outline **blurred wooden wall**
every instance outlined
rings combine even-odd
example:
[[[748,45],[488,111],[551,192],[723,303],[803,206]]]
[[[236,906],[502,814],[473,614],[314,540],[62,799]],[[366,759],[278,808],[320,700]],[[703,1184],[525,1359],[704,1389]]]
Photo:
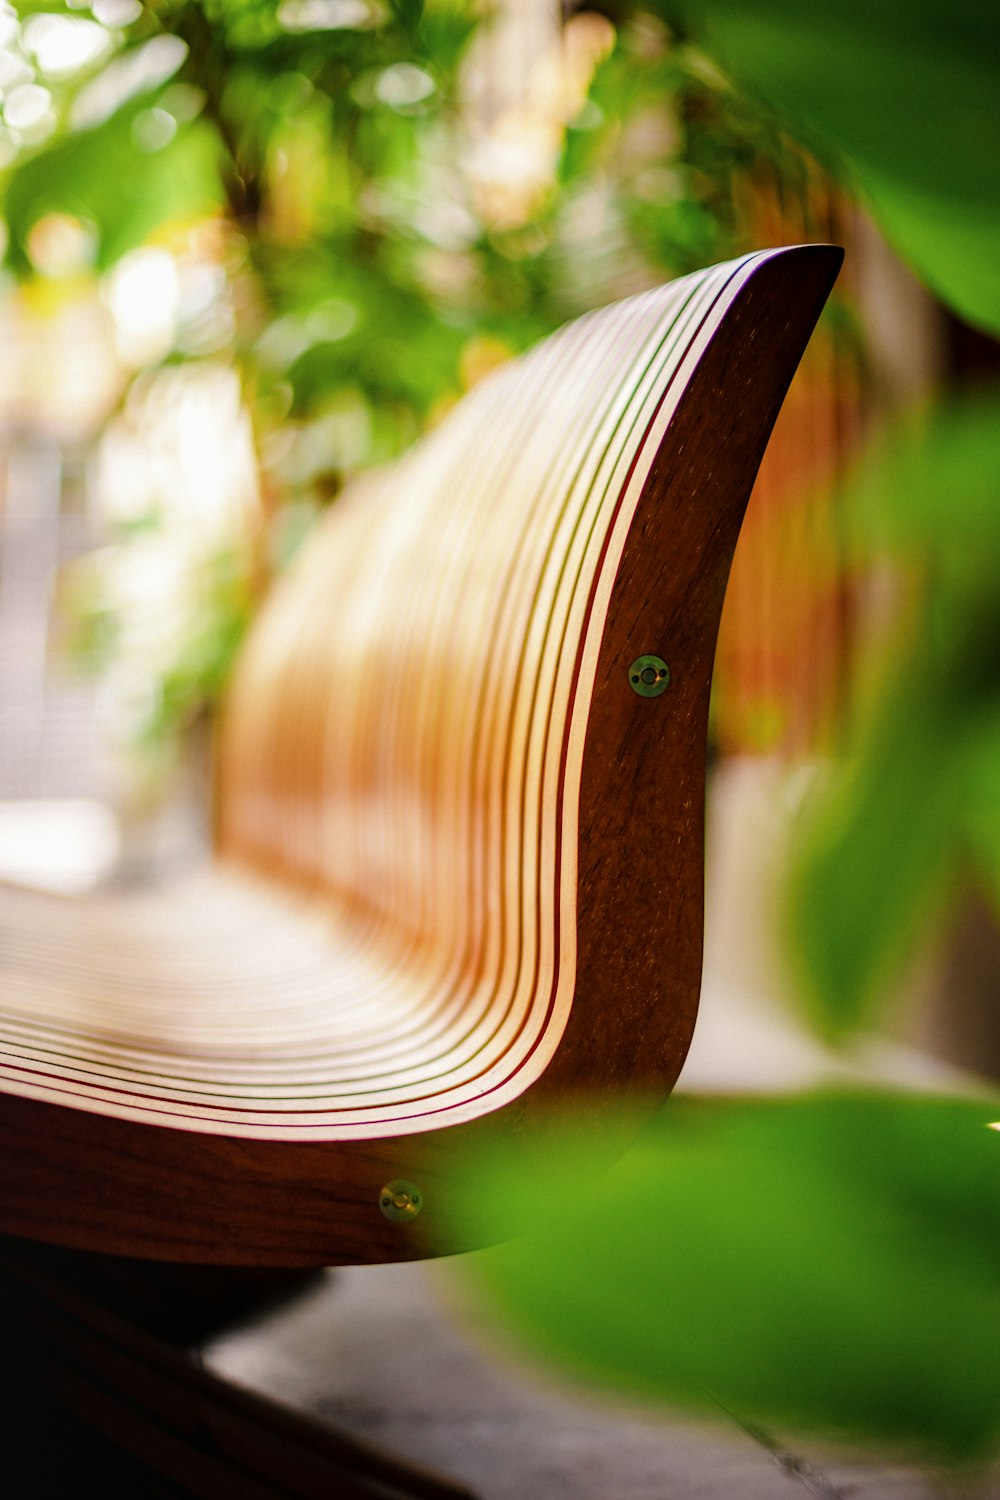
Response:
[[[834,298],[825,312],[786,399],[754,489],[732,571],[719,640],[713,709],[713,743],[720,754],[775,754],[790,758],[833,749],[838,727],[850,706],[855,658],[868,614],[870,585],[852,566],[841,488],[863,443],[894,411],[933,386],[940,366],[935,307],[883,245],[858,208],[816,169],[804,188],[771,182],[748,185],[745,214],[757,246],[826,240],[844,245],[847,255]]]

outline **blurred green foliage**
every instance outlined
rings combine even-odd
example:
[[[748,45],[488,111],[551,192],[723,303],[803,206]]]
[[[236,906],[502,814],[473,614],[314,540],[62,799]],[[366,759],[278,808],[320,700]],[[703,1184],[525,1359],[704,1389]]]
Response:
[[[192,724],[206,703],[217,702],[226,684],[237,648],[251,620],[255,602],[242,555],[234,549],[222,549],[209,556],[204,564],[205,586],[198,593],[196,606],[183,636],[183,646],[162,676],[151,713],[144,728],[145,739],[154,746],[169,745],[176,724]]]
[[[394,456],[486,370],[587,308],[747,248],[753,236],[739,209],[740,185],[755,171],[798,180],[805,167],[769,114],[735,91],[696,45],[676,38],[641,5],[617,29],[600,16],[577,18],[574,55],[563,65],[541,57],[513,107],[475,84],[469,58],[490,23],[489,7],[461,0],[100,0],[85,15],[77,4],[30,0],[0,37],[0,73],[5,94],[0,131],[0,190],[8,234],[6,262],[18,279],[55,285],[89,274],[112,284],[116,268],[144,246],[165,249],[183,266],[222,271],[215,298],[227,315],[206,335],[202,310],[178,317],[173,341],[139,363],[237,359],[263,465],[268,535],[247,568],[285,559],[307,516],[335,496],[347,473]],[[191,688],[180,695],[165,680],[144,734],[176,738],[196,706],[212,702],[222,674],[198,634],[178,641],[175,671]],[[246,614],[227,612],[220,582],[218,634],[230,652]],[[84,622],[80,637],[113,650],[116,632]],[[185,663],[212,658],[197,690]]]
[[[866,198],[887,237],[929,286],[967,321],[1000,334],[1000,280],[996,272],[1000,225],[1000,112],[997,108],[1000,9],[990,0],[963,0],[945,7],[933,0],[841,0],[836,6],[822,7],[788,0],[656,0],[659,11],[697,26],[702,41],[745,89],[775,106],[835,171]]]
[[[904,973],[938,939],[968,883],[976,882],[1000,913],[1000,546],[1000,392],[990,389],[934,413],[922,413],[890,433],[868,457],[842,497],[862,567],[893,559],[902,598],[894,630],[882,650],[847,742],[848,754],[830,773],[803,823],[792,877],[788,914],[788,948],[799,957],[800,986],[818,1030],[836,1042],[877,1018]]]
[[[679,44],[642,10],[616,34],[607,25],[609,56],[595,55],[590,90],[547,105],[552,149],[551,171],[506,196],[475,163],[490,126],[479,118],[462,71],[485,12],[466,0],[383,5],[374,0],[159,0],[108,32],[108,48],[92,65],[45,82],[53,96],[54,128],[35,144],[29,131],[12,152],[3,187],[10,265],[21,277],[33,275],[32,232],[49,213],[72,215],[92,233],[94,265],[102,270],[148,239],[222,208],[232,228],[227,269],[239,292],[236,344],[262,424],[315,419],[347,397],[362,404],[367,436],[349,452],[347,468],[381,460],[407,444],[439,407],[476,375],[475,340],[497,340],[492,356],[515,352],[594,303],[744,248],[748,233],[734,201],[733,180],[766,165],[801,176],[803,166],[766,113],[749,106],[690,44]],[[24,18],[38,11],[79,24],[76,7],[20,5]],[[328,460],[333,489],[344,466],[335,450]]]
[[[137,161],[134,127],[148,106],[144,97],[117,112],[101,125],[69,135],[30,157],[11,172],[4,194],[4,212],[9,232],[8,261],[20,275],[31,275],[30,231],[49,212],[71,215],[95,230],[95,265],[104,270],[167,221],[211,213],[221,202],[218,175],[219,152],[213,133],[197,120],[184,124],[168,146]]]
[[[535,1348],[584,1375],[634,1395],[677,1402],[711,1416],[724,1411],[783,1430],[808,1431],[841,1442],[878,1441],[927,1460],[971,1460],[990,1452],[1000,1436],[1000,1313],[995,1260],[1000,1224],[1000,1135],[986,1127],[997,1118],[997,1102],[829,1091],[783,1099],[673,1099],[636,1146],[603,1177],[595,1177],[593,1162],[602,1158],[603,1128],[593,1117],[566,1118],[538,1160],[502,1145],[477,1157],[468,1217],[482,1237],[498,1239],[531,1225],[530,1232],[465,1260],[465,1269]]]

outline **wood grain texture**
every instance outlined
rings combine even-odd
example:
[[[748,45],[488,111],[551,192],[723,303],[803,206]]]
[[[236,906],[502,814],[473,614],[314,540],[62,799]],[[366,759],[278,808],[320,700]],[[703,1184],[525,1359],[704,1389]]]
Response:
[[[267,608],[238,669],[221,748],[219,843],[229,870],[131,912],[0,905],[17,961],[5,964],[0,1228],[63,1243],[150,1257],[282,1265],[408,1258],[464,1243],[447,1164],[458,1142],[496,1128],[525,1144],[546,1109],[572,1091],[663,1097],[678,1073],[693,1029],[701,967],[704,750],[711,668],[725,582],[747,496],[776,411],[841,261],[835,248],[811,246],[747,257],[581,319],[484,383],[412,455],[346,493]],[[379,1213],[378,1190],[393,1177],[420,1183],[426,1208],[412,1223],[392,1224]],[[637,698],[627,680],[628,663],[644,652],[663,656],[673,677],[662,698]],[[283,889],[264,896],[246,873]]]

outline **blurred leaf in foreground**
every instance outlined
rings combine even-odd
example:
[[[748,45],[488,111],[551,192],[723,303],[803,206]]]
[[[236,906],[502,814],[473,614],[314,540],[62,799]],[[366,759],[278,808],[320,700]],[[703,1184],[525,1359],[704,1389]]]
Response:
[[[995,567],[1000,541],[1000,446],[997,442],[998,394],[989,392],[890,435],[857,477],[846,502],[866,561],[887,557],[910,574],[913,590],[902,633],[882,666],[875,706],[860,715],[847,761],[832,772],[802,820],[791,882],[787,929],[789,949],[797,961],[802,992],[817,1029],[833,1041],[870,1022],[914,957],[934,938],[963,882],[975,879],[1000,913],[1000,594]]]
[[[994,332],[1000,331],[1000,281],[995,270],[1000,224],[1000,9],[993,0],[958,0],[945,7],[936,0],[849,0],[827,8],[797,0],[657,0],[663,13],[690,16],[704,31],[704,40],[745,88],[776,106],[833,165],[846,163],[851,182],[866,197],[888,238],[928,284],[966,319]]]
[[[1000,1439],[1000,1138],[988,1125],[1000,1117],[1000,1102],[822,1091],[789,1099],[739,1101],[674,1099],[634,1148],[602,1179],[591,1171],[600,1124],[568,1121],[533,1162],[500,1150],[469,1163],[468,1198],[478,1231],[496,1237],[526,1222],[533,1231],[462,1263],[514,1330],[563,1366],[617,1388],[718,1414],[720,1406],[743,1420],[844,1441],[875,1442],[922,1457],[966,1461],[987,1456]]]

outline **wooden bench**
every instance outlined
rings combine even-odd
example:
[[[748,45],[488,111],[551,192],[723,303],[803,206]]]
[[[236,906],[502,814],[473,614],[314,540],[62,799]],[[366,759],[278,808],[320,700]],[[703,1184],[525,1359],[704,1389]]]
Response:
[[[701,960],[704,757],[712,657],[728,569],[749,490],[776,413],[841,261],[837,249],[811,246],[752,255],[584,317],[482,383],[407,458],[349,487],[269,601],[241,659],[224,718],[219,753],[218,867],[167,888],[68,901],[8,890],[0,901],[0,1230],[10,1235],[132,1257],[234,1265],[303,1266],[402,1259],[463,1246],[462,1212],[447,1165],[452,1148],[488,1126],[523,1142],[552,1104],[575,1092],[662,1098],[677,1077],[695,1021]]]

